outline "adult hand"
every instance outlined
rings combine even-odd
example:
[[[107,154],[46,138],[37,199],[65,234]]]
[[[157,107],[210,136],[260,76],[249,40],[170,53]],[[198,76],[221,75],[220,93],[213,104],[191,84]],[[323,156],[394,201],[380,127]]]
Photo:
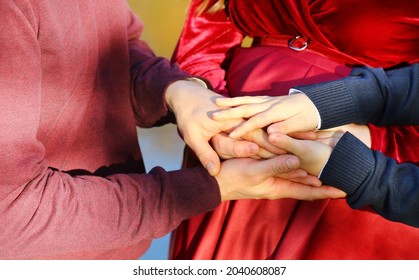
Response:
[[[332,187],[315,187],[296,182],[278,177],[278,175],[284,174],[298,168],[299,164],[298,157],[291,155],[281,155],[267,160],[258,160],[247,158],[226,160],[222,163],[220,173],[215,177],[220,187],[222,200],[255,199],[270,199],[291,198],[303,200],[311,200],[344,197],[345,194],[341,191]]]
[[[308,131],[316,129],[319,121],[317,109],[310,99],[303,93],[284,96],[248,96],[232,98],[217,99],[215,103],[221,107],[235,107],[212,113],[213,119],[219,121],[226,121],[231,119],[244,118],[249,119],[237,127],[230,133],[230,137],[237,138],[257,128],[263,128],[267,126],[268,133],[281,132],[279,133],[287,134],[298,131]]]
[[[269,142],[268,135],[263,129],[257,129],[243,135],[240,139],[230,138],[226,132],[224,132],[217,134],[211,138],[211,144],[214,149],[221,158],[225,159],[241,157],[249,157],[257,159],[264,158],[271,158],[277,155],[286,153],[285,151],[278,148]]]
[[[244,121],[240,118],[232,120],[220,121],[215,121],[210,117],[210,113],[220,109],[215,103],[215,99],[223,97],[205,88],[199,84],[193,81],[182,80],[172,83],[167,89],[165,95],[167,105],[175,113],[178,128],[186,144],[194,151],[201,163],[208,171],[212,175],[218,174],[220,167],[220,160],[218,155],[210,145],[209,142],[212,137],[223,131],[229,131]],[[240,150],[241,155],[245,156],[254,156],[260,148],[257,145],[248,141],[244,142],[237,141],[232,144],[240,147],[232,149]]]

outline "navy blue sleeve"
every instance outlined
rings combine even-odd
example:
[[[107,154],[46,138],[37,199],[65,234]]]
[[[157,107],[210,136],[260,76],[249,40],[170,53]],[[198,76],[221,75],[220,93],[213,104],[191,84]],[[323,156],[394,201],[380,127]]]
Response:
[[[396,125],[419,125],[419,64],[412,65],[392,70],[385,71],[381,68],[373,68],[365,67],[352,69],[351,76],[338,80],[314,85],[295,87],[306,94],[312,101],[319,111],[323,129],[334,127],[350,123],[356,123],[363,124],[372,123],[379,126]]]
[[[348,194],[347,201],[350,206],[355,209],[359,209],[369,205],[380,215],[390,220],[404,223],[412,226],[419,227],[419,167],[413,164],[408,163],[398,164],[395,160],[385,156],[379,152],[370,149],[354,136],[349,133],[345,133],[338,143],[333,151],[329,160],[324,168],[320,178],[324,184],[334,186],[342,190]]]

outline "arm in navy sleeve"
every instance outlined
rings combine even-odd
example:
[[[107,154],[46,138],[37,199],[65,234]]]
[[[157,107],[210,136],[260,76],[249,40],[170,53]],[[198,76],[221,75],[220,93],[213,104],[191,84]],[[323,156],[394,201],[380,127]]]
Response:
[[[372,123],[379,126],[400,125],[415,125],[419,124],[419,114],[416,112],[419,107],[419,64],[413,64],[413,65],[386,71],[380,68],[371,68],[367,67],[355,68],[348,77],[335,81],[305,86],[295,88],[303,92],[310,98],[317,108],[320,114],[322,124],[321,129],[324,129],[350,123],[356,123],[363,124]]]
[[[355,209],[359,209],[369,205],[380,215],[390,220],[400,222],[417,227],[419,227],[419,167],[413,164],[407,163],[399,164],[393,159],[385,156],[381,153],[370,149],[354,136],[347,132],[338,142],[329,159],[322,173],[320,178],[325,185],[332,185],[344,191],[348,194],[347,201],[350,206]]]
[[[416,110],[419,106],[419,65],[415,64],[410,66],[388,71],[377,68],[373,69],[368,67],[354,69],[349,77],[339,80],[321,84],[296,88],[307,94],[316,106],[322,119],[322,129],[354,122],[364,124],[370,122],[380,126],[389,125],[419,125],[419,115]],[[348,194],[347,203],[356,210],[370,205],[380,215],[390,220],[407,224],[412,226],[419,227],[419,167],[409,163],[398,164],[395,160],[385,156],[381,153],[370,149],[350,133],[346,133],[339,141],[332,153],[320,177],[324,184],[336,186]]]

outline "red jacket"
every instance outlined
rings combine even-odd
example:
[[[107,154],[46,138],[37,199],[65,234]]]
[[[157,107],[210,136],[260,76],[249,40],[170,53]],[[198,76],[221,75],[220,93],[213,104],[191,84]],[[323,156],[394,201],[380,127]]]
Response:
[[[419,60],[418,36],[419,2],[404,0],[395,1],[335,0],[270,0],[248,1],[230,0],[226,11],[197,15],[196,9],[202,0],[193,0],[191,5],[183,31],[173,59],[185,70],[192,74],[206,76],[220,93],[231,96],[250,95],[287,95],[290,87],[332,80],[348,75],[353,65],[369,65],[375,67],[396,67],[402,63],[413,63]],[[419,259],[419,229],[385,220],[369,209],[353,210],[342,200],[328,200],[311,202],[291,200],[271,201],[244,201],[224,202],[213,211],[183,222],[177,230],[172,243],[172,257],[180,259],[403,259]],[[414,126],[380,128],[370,125],[372,149],[380,151],[400,162],[419,163],[419,128]],[[303,51],[294,51],[288,46],[301,47],[294,39],[301,35],[309,46]],[[255,37],[253,47],[240,47],[244,36]]]

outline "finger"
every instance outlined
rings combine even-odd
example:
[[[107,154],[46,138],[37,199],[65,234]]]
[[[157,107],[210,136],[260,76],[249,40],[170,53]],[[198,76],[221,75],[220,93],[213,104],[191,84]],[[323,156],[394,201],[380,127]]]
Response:
[[[249,141],[256,143],[260,148],[272,154],[277,155],[286,153],[284,150],[280,149],[274,145],[269,141],[269,136],[264,130],[260,129],[255,129],[250,132],[245,134],[242,138]]]
[[[277,154],[275,154],[268,151],[264,149],[259,147],[259,150],[256,155],[259,159],[270,159],[275,157],[279,155]],[[287,153],[285,152],[281,154]]]
[[[206,168],[210,175],[214,176],[218,174],[220,170],[220,160],[218,155],[210,145],[207,141],[198,141],[194,143],[189,145],[189,146],[194,152],[203,166]]]
[[[250,172],[255,176],[259,176],[259,178],[266,178],[279,175],[280,174],[285,173],[298,168],[300,164],[300,160],[296,156],[290,155],[281,155],[274,158],[266,160],[261,160],[256,163]]]
[[[267,131],[269,134],[274,133],[279,133],[288,134],[301,131],[311,131],[315,129],[317,127],[315,123],[308,120],[304,119],[297,114],[298,115],[291,116],[280,121],[276,120],[271,122],[272,123],[268,126]]]
[[[276,198],[293,198],[295,199],[312,201],[321,199],[334,198],[341,198],[345,195],[342,191],[332,187],[314,187],[307,185],[299,183],[286,180],[285,179],[277,178],[274,185],[278,186],[277,191]]]
[[[298,178],[303,178],[307,176],[308,174],[305,170],[298,168],[300,169],[295,169],[285,173],[278,174],[277,176],[283,179],[294,180]]]
[[[262,102],[266,101],[266,96],[240,96],[242,97],[226,98],[217,98],[215,101],[216,105],[222,107],[227,107],[238,106],[248,104],[262,103]]]
[[[225,109],[216,111],[212,113],[212,119],[216,121],[223,121],[231,119],[244,118],[249,118],[267,109],[268,107],[265,103],[261,103],[259,104],[242,105],[238,107]]]
[[[296,132],[290,133],[287,135],[295,139],[304,140],[316,140],[317,138],[317,133],[314,131],[307,131],[303,132]]]
[[[245,120],[241,118],[236,118],[238,119],[230,119],[223,121],[214,121],[214,125],[217,127],[218,131],[230,132],[234,130],[237,127],[246,122],[245,121]]]
[[[214,149],[221,158],[226,159],[237,157],[252,157],[256,155],[259,151],[259,146],[253,142],[242,140],[233,139],[229,137],[226,133],[216,134],[211,140],[211,143]]]
[[[286,151],[293,154],[298,155],[302,153],[301,146],[303,145],[297,145],[298,142],[299,144],[299,141],[304,141],[302,140],[297,140],[292,138],[287,135],[280,133],[274,133],[269,135],[269,141],[277,147]]]
[[[282,121],[283,117],[286,117],[279,114],[275,114],[262,112],[262,113],[257,114],[252,117],[245,122],[238,126],[230,133],[230,137],[234,138],[238,138],[241,137],[247,133],[257,129],[261,129],[273,123],[280,121]]]
[[[334,196],[330,198],[343,198],[347,197],[347,193],[339,189],[332,186],[326,185],[322,185],[321,188],[324,188],[328,190],[326,191],[329,191],[334,194]]]
[[[322,183],[318,177],[310,174],[306,175],[308,176],[291,179],[288,179],[294,182],[300,183],[306,185],[315,187],[319,187],[323,184]]]

